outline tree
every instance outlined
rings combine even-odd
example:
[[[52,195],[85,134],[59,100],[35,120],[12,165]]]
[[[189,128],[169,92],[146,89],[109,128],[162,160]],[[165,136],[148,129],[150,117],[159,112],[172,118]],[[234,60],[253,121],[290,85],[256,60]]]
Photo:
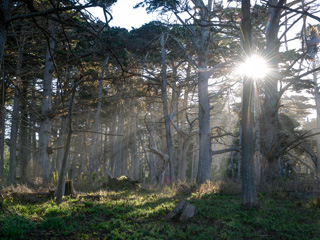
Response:
[[[254,79],[249,76],[245,76],[243,82],[242,113],[242,158],[241,167],[242,189],[242,205],[249,207],[257,207],[258,204],[255,183],[254,158],[254,110],[253,103]],[[243,42],[243,46],[246,56],[251,56],[252,52],[252,30],[251,23],[250,4],[250,0],[242,0],[242,24]]]

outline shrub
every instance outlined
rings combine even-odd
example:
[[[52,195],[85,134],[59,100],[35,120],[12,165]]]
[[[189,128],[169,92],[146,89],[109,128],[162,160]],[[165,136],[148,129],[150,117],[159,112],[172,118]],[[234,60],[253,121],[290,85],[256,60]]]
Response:
[[[25,233],[31,230],[35,227],[34,223],[26,219],[19,216],[10,216],[0,222],[1,224],[1,232],[4,238],[7,239],[23,239]]]

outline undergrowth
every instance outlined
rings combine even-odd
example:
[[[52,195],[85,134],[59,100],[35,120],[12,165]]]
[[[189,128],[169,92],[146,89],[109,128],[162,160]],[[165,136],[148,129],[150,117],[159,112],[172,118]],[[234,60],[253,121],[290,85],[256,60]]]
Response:
[[[8,194],[1,199],[0,218],[0,239],[202,239],[313,239],[320,239],[320,199],[295,199],[291,197],[279,197],[268,194],[259,194],[259,208],[246,210],[241,207],[241,196],[227,194],[219,190],[219,185],[208,183],[198,188],[191,188],[176,186],[153,190],[143,191],[138,189],[130,191],[102,191],[79,195],[75,198],[65,198],[62,204],[56,205],[53,199],[30,203],[13,198]],[[164,217],[173,209],[180,199],[184,199],[196,207],[197,211],[196,215],[187,222],[165,221]]]

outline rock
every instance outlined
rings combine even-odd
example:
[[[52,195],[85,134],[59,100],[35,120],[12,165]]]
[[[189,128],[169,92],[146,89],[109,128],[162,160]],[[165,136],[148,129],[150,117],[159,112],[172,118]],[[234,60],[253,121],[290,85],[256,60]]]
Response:
[[[165,220],[178,219],[178,221],[183,222],[184,222],[188,220],[194,216],[196,212],[196,208],[192,205],[182,200],[176,205],[176,206],[170,213],[166,215]]]

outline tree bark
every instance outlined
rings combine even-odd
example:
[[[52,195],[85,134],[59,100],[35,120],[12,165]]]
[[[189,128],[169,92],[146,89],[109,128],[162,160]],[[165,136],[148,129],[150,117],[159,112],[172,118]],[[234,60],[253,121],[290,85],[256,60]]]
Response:
[[[8,184],[12,184],[15,182],[16,174],[16,168],[17,148],[18,132],[20,113],[19,115],[20,109],[20,97],[21,77],[21,70],[23,61],[24,45],[24,39],[20,38],[19,48],[17,62],[17,75],[15,83],[14,97],[14,101],[12,113],[12,121],[10,137],[10,165],[8,177]]]
[[[42,118],[40,124],[39,138],[38,155],[38,161],[42,168],[42,178],[44,183],[48,183],[50,180],[50,174],[51,170],[50,157],[48,150],[51,144],[50,139],[51,141],[51,119],[50,115],[52,106],[52,83],[54,68],[53,56],[55,47],[55,43],[54,39],[50,38],[49,41],[46,52],[45,67],[44,71],[43,86],[42,101],[41,114]],[[51,35],[55,37],[55,28],[50,20],[49,22],[49,30]]]
[[[67,169],[67,163],[69,155],[70,146],[72,133],[72,121],[73,111],[74,97],[76,89],[78,83],[75,83],[73,87],[69,108],[68,125],[68,133],[64,150],[64,154],[61,166],[61,171],[60,169],[58,184],[55,193],[56,198],[57,196],[57,202],[59,205],[62,201],[62,197],[65,191],[65,177]]]
[[[208,79],[209,77],[207,71],[207,52],[202,52],[202,54],[199,54],[199,64],[198,81],[199,109],[199,160],[197,178],[197,184],[199,185],[205,182],[210,179],[211,171],[211,161],[212,163],[211,154],[211,148],[210,125],[210,108],[208,94]]]
[[[122,173],[121,171],[122,167],[121,164],[122,166],[123,142],[124,123],[124,107],[123,103],[120,102],[119,107],[118,124],[118,128],[116,140],[116,147],[114,169],[114,177],[120,177]]]
[[[2,82],[1,95],[1,138],[0,145],[1,149],[0,152],[1,156],[0,157],[0,178],[2,183],[4,183],[5,179],[4,178],[4,155],[5,141],[4,143],[5,137],[5,128],[6,110],[5,105],[6,87],[5,80],[4,78]]]
[[[249,78],[250,77],[245,77],[243,82],[242,115],[242,162],[241,166],[242,188],[242,205],[246,207],[257,207],[258,204],[255,183],[254,158],[254,135],[253,131],[254,125],[253,98],[254,84],[254,80]],[[250,0],[242,0],[242,20],[243,46],[247,56],[251,56],[252,40],[251,20],[250,11]]]
[[[3,58],[3,55],[6,41],[7,35],[8,22],[11,16],[11,12],[12,2],[11,0],[2,0],[0,3],[0,70],[1,70]]]
[[[102,91],[103,81],[107,64],[109,60],[109,56],[108,56],[103,63],[101,71],[101,74],[99,82],[98,101],[97,109],[94,122],[94,131],[92,139],[90,155],[89,168],[91,173],[93,173],[93,171],[97,171],[98,165],[98,159],[97,155],[98,151],[97,145],[98,147],[98,134],[97,134],[99,126],[101,110],[101,105]]]
[[[268,63],[270,70],[269,76],[265,82],[265,94],[263,114],[261,124],[261,134],[264,138],[261,138],[262,168],[262,180],[267,181],[273,181],[279,178],[278,162],[277,164],[279,150],[278,127],[278,109],[279,105],[278,82],[280,79],[278,67],[279,58],[278,60],[280,43],[278,36],[281,12],[281,8],[286,0],[269,0],[270,5],[277,5],[280,7],[274,8],[269,7],[269,24],[267,28],[266,39],[267,37],[267,46],[266,51],[268,54]]]
[[[174,169],[173,162],[173,146],[171,134],[170,123],[170,119],[168,107],[167,88],[167,75],[166,59],[165,46],[165,42],[164,35],[162,35],[161,40],[161,50],[162,68],[162,72],[161,91],[163,108],[165,124],[166,138],[167,146],[169,161],[169,167],[170,179],[171,183],[174,183],[175,181]]]
[[[10,157],[9,164],[10,164],[8,176],[8,184],[12,184],[15,182],[16,174],[16,164],[17,148],[16,148],[18,136],[19,116],[19,109],[20,95],[19,90],[17,86],[15,86],[14,97],[14,101],[12,113],[11,133],[10,134]]]
[[[29,81],[25,80],[22,83],[22,89],[21,94],[23,98],[21,102],[21,113],[20,134],[20,150],[19,152],[21,177],[23,182],[27,184],[28,178],[28,173],[29,157],[28,159],[29,153],[28,155],[29,149],[28,143],[29,138],[28,123],[28,115],[26,99],[27,99],[28,86],[28,82]]]
[[[316,106],[317,122],[317,130],[319,133],[320,129],[320,97],[319,86],[316,72],[314,72],[313,75],[313,81],[315,85],[314,90],[314,94]],[[316,147],[317,151],[317,156],[316,169],[317,177],[320,177],[320,135],[317,135],[316,138],[317,143]],[[313,63],[313,69],[315,69],[316,65],[315,60]]]

